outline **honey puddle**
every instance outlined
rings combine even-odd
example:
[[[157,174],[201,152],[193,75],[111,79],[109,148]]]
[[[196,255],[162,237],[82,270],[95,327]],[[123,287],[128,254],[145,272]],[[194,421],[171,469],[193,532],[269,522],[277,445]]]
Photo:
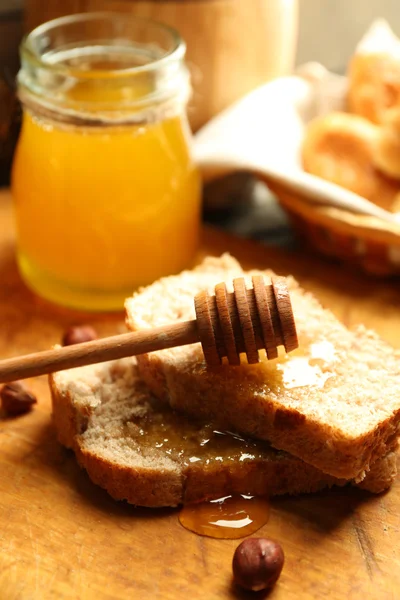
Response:
[[[251,535],[267,523],[269,516],[269,504],[266,498],[243,495],[229,496],[197,504],[190,504],[182,508],[178,518],[183,527],[201,536],[223,539],[237,539]]]

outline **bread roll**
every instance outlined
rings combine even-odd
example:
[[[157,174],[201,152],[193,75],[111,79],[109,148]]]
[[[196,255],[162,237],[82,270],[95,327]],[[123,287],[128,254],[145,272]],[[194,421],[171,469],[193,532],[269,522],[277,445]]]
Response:
[[[398,55],[392,56],[386,53],[376,54],[356,54],[349,63],[348,76],[349,83],[348,100],[349,110],[377,124],[382,123],[387,110],[395,106],[400,106],[400,59]]]
[[[375,166],[388,176],[393,178],[400,179],[400,107],[392,109],[386,113],[382,126],[379,130],[375,147],[373,158]]]
[[[384,175],[374,166],[373,159],[379,134],[379,127],[356,115],[336,112],[315,119],[309,125],[306,130],[302,148],[302,159],[304,169],[308,172],[345,188],[367,199],[384,209],[392,210],[392,205],[395,197],[400,190],[400,182],[395,182]]]

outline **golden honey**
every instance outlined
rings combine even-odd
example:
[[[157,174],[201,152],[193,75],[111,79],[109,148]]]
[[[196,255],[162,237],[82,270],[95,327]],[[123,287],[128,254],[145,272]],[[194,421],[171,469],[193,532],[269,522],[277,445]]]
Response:
[[[135,418],[133,421],[136,427],[129,427],[129,432],[133,438],[137,438],[143,452],[151,454],[154,449],[160,449],[170,458],[186,466],[197,464],[206,467],[218,466],[224,464],[235,463],[264,458],[270,450],[266,443],[243,437],[239,434],[221,429],[210,423],[202,423],[175,412],[154,400],[155,410],[150,412],[141,418]]]
[[[148,410],[143,417],[137,416],[125,425],[132,439],[137,441],[144,456],[151,455],[155,450],[164,452],[167,457],[189,469],[197,466],[205,472],[245,463],[247,461],[264,460],[274,452],[266,443],[243,437],[239,434],[218,428],[213,423],[202,423],[175,412],[153,398],[153,410]],[[269,506],[267,498],[244,494],[236,494],[189,505],[183,507],[179,514],[179,521],[187,529],[200,535],[217,538],[232,539],[242,538],[255,532],[267,522],[269,517]]]
[[[268,522],[269,516],[269,505],[266,498],[244,495],[228,496],[197,504],[190,504],[183,507],[179,515],[179,521],[183,527],[199,535],[222,539],[238,539],[251,535]]]
[[[286,355],[282,347],[278,349],[279,357],[269,361],[264,351],[260,351],[260,363],[251,365],[247,364],[244,355],[240,367],[232,368],[225,360],[223,365],[210,371],[202,358],[200,347],[193,351],[189,368],[196,372],[197,376],[203,373],[211,380],[216,390],[223,389],[227,386],[237,394],[258,395],[262,389],[265,394],[279,396],[283,394],[290,395],[292,390],[300,388],[314,388],[323,390],[330,386],[334,380],[335,374],[335,366],[339,358],[332,343],[323,339],[311,342],[305,335],[299,337],[300,347]]]
[[[190,138],[185,111],[188,83],[179,42],[175,40],[171,48],[152,49],[149,56],[145,51],[147,46],[128,39],[149,27],[151,36],[157,35],[157,26],[145,22],[139,27],[129,29],[129,18],[124,40],[113,46],[113,22],[120,27],[122,17],[114,15],[109,23],[99,22],[94,30],[105,27],[108,42],[91,39],[90,15],[57,20],[33,32],[25,44],[38,45],[43,36],[61,30],[67,39],[78,32],[88,41],[83,47],[65,49],[56,45],[50,53],[34,57],[40,61],[42,74],[28,69],[31,56],[26,50],[19,78],[21,99],[25,108],[21,134],[14,162],[12,182],[18,245],[18,261],[21,273],[28,285],[47,299],[73,307],[98,310],[122,309],[124,298],[140,285],[146,285],[161,276],[177,272],[190,265],[197,248],[200,216],[200,191],[199,176],[190,154]]]

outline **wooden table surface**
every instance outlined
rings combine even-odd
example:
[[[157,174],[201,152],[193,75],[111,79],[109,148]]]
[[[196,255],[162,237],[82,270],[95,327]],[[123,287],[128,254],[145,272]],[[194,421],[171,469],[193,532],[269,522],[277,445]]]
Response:
[[[0,418],[0,600],[132,600],[204,600],[239,598],[260,598],[260,595],[240,593],[231,585],[231,560],[237,541],[202,538],[187,531],[178,524],[176,510],[139,509],[111,500],[106,493],[92,484],[76,464],[73,454],[58,445],[51,425],[50,404],[46,378],[36,378],[28,383],[40,400],[34,412],[15,419]],[[345,600],[400,599],[400,485],[398,481],[387,494],[376,497],[355,489],[340,489],[303,497],[273,500],[270,521],[258,533],[280,539],[286,554],[286,564],[279,583],[268,597],[274,600],[300,600],[319,599]],[[394,346],[400,347],[400,284],[372,280],[309,255],[293,256],[207,230],[204,234],[203,251],[215,255],[227,250],[240,259],[245,266],[272,267],[282,274],[292,273],[347,325],[362,322],[374,328]],[[47,348],[59,340],[64,329],[71,323],[91,322],[103,336],[123,330],[123,315],[93,317],[56,308],[36,298],[22,284],[16,269],[9,195],[4,191],[0,195],[0,358]]]

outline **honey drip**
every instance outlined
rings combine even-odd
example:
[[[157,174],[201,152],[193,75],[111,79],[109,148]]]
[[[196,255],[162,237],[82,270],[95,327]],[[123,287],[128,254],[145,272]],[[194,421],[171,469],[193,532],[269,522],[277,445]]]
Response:
[[[223,539],[238,539],[251,535],[267,523],[269,516],[269,504],[266,498],[243,495],[229,496],[197,504],[190,504],[182,508],[178,519],[183,527],[201,536]]]

